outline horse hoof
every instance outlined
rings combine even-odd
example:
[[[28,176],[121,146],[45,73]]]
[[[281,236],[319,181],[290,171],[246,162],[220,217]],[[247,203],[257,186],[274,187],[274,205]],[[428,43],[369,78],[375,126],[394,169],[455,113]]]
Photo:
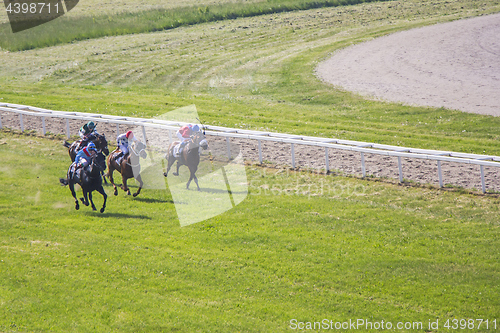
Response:
[[[168,176],[166,172],[163,174],[165,178],[166,177]]]
[[[80,206],[79,208],[79,205],[76,205],[75,208],[77,210],[79,210]]]
[[[100,213],[103,213],[105,210],[105,208],[101,208],[100,211]]]
[[[134,192],[133,197],[136,197],[138,194],[139,193],[135,193]]]
[[[118,195],[118,190],[117,192],[116,188],[113,194],[116,196]]]
[[[178,176],[180,174],[175,172],[173,174],[174,176]]]

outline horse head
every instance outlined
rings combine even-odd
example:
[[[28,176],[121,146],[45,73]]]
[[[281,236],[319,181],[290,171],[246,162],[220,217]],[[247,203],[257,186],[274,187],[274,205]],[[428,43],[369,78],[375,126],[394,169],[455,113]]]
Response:
[[[102,171],[106,169],[105,159],[103,155],[101,154],[96,154],[93,158],[92,156],[91,162],[89,166],[89,174],[91,177],[95,177],[100,176]]]
[[[94,143],[95,143],[97,148],[102,151],[105,156],[109,155],[108,143],[105,137],[105,135],[97,134],[96,133],[96,138]]]
[[[191,138],[191,140],[194,144],[196,147],[200,147],[204,150],[207,150],[209,146],[205,136],[204,133],[200,132],[196,132]]]
[[[147,157],[146,146],[145,144],[139,141],[136,141],[134,144],[133,151],[134,153],[144,159]]]

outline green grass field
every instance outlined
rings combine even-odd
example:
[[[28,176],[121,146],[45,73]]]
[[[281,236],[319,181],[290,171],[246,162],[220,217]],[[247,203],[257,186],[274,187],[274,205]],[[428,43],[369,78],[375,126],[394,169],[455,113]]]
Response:
[[[59,141],[2,132],[0,136],[0,156],[3,162],[0,174],[0,209],[1,213],[0,268],[0,332],[62,331],[127,332],[288,331],[292,318],[303,322],[327,319],[335,321],[363,318],[395,322],[402,321],[423,322],[461,318],[498,319],[499,224],[498,219],[500,199],[496,198],[346,178],[255,168],[248,168],[250,193],[244,202],[227,213],[181,229],[168,191],[145,190],[138,198],[127,197],[123,192],[113,198],[111,186],[105,189],[110,196],[105,214],[93,212],[86,206],[75,212],[68,188],[59,186],[58,177],[63,177],[68,164],[67,153]],[[95,199],[98,208],[103,200],[97,195]]]
[[[226,213],[200,223],[180,228],[170,191],[145,189],[138,197],[113,196],[111,187],[105,188],[110,197],[105,214],[95,213],[86,206],[75,212],[69,189],[59,186],[58,178],[64,176],[70,162],[59,138],[45,138],[1,130],[0,143],[0,332],[276,332],[293,331],[291,321],[314,322],[326,319],[338,322],[360,319],[390,322],[422,322],[422,328],[397,330],[429,332],[428,322],[439,320],[441,332],[447,320],[460,319],[475,320],[475,327],[458,331],[485,331],[476,319],[484,319],[500,328],[499,277],[499,197],[423,186],[399,186],[393,182],[372,181],[248,166],[249,195],[242,203]],[[338,48],[401,30],[500,11],[500,1],[422,0],[373,2],[356,5],[292,11],[195,24],[153,33],[124,34],[107,31],[104,23],[95,36],[110,36],[49,46],[46,40],[30,51],[0,51],[0,101],[55,109],[151,117],[194,103],[203,121],[209,124],[436,149],[500,155],[500,120],[494,117],[466,114],[451,110],[407,106],[368,100],[321,83],[313,74],[316,64]],[[123,14],[110,3],[103,4],[102,11],[112,18],[134,17],[145,22],[145,12],[177,7],[179,3],[146,1],[135,4],[123,0]],[[235,2],[202,2],[228,11],[241,8],[258,11],[263,1]],[[68,17],[85,20],[83,6],[91,7],[91,0]],[[102,204],[101,196],[95,195],[96,207]],[[181,7],[197,5],[186,1]]]

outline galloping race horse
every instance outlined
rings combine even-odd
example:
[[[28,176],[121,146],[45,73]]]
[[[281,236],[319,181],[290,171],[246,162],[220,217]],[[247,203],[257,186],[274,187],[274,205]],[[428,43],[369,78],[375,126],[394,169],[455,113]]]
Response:
[[[106,160],[105,156],[109,155],[108,143],[104,135],[99,134],[95,132],[90,138],[89,142],[93,142],[98,150],[98,157],[96,162],[99,163],[101,170],[102,175],[106,169]],[[68,148],[68,152],[72,162],[74,162],[76,155],[80,149],[82,149],[85,147],[81,147],[82,139],[75,141],[71,144],[66,141],[62,144]],[[103,181],[107,184],[105,177]]]
[[[121,173],[123,183],[120,187],[129,195],[131,194],[126,182],[130,178],[135,178],[139,183],[139,189],[132,195],[135,197],[139,194],[143,186],[143,182],[140,175],[140,158],[147,158],[146,145],[138,140],[131,146],[129,146],[129,154],[121,160],[120,165],[116,161],[116,155],[121,152],[118,148],[111,152],[107,158],[108,174],[109,179],[114,188],[115,197],[118,193],[117,187],[114,183],[113,175],[113,171],[116,170]]]
[[[195,174],[197,170],[200,161],[199,146],[204,150],[208,149],[208,144],[204,133],[200,132],[196,132],[190,139],[188,143],[184,148],[180,156],[176,158],[174,155],[174,147],[181,142],[174,142],[170,144],[168,152],[165,157],[168,161],[167,171],[163,174],[166,178],[170,169],[174,162],[177,161],[177,170],[173,174],[178,177],[179,173],[179,169],[181,165],[186,165],[189,169],[190,173],[190,177],[186,185],[186,188],[189,189],[190,182],[194,179],[197,186],[198,191],[200,191],[200,188],[198,184],[198,180]]]
[[[96,208],[92,199],[92,191],[98,191],[103,196],[104,200],[102,208],[100,210],[101,214],[105,211],[107,196],[102,185],[102,175],[101,177],[102,168],[99,166],[98,155],[93,158],[87,169],[82,169],[81,178],[76,176],[76,172],[73,172],[72,167],[73,165],[69,167],[66,179],[60,177],[60,183],[65,186],[69,185],[72,194],[75,200],[75,209],[79,210],[79,203],[75,192],[74,185],[78,183],[82,189],[84,198],[79,198],[85,206],[89,206],[89,199],[92,208],[95,212]]]

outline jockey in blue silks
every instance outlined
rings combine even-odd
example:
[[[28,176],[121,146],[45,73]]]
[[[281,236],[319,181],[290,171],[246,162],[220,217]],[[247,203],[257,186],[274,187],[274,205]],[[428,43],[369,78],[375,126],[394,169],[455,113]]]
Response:
[[[75,163],[78,167],[80,165],[84,167],[85,167],[89,165],[92,158],[96,153],[97,155],[97,150],[94,143],[91,141],[88,145],[78,152],[75,158]]]
[[[91,141],[88,145],[78,152],[75,158],[75,162],[73,164],[73,173],[76,173],[78,169],[82,168],[82,170],[90,164],[92,157],[96,155],[97,154],[97,150],[94,143]],[[81,178],[81,171],[79,175],[80,180]]]

